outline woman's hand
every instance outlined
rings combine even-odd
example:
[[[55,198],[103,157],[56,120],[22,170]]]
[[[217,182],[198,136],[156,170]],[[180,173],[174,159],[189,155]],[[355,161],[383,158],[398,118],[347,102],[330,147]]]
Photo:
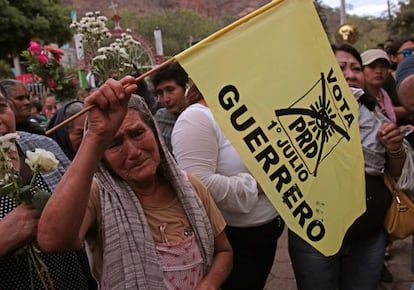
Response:
[[[380,142],[385,148],[388,151],[395,151],[401,148],[403,141],[404,137],[401,133],[400,129],[396,124],[392,123],[386,123],[388,124],[383,124],[378,131],[377,135]]]
[[[125,116],[127,109],[127,105],[131,94],[135,91],[137,87],[135,79],[132,77],[128,76],[119,81],[112,79],[108,79],[100,88],[85,99],[85,106],[94,105],[96,106],[88,112],[88,129],[87,134],[92,134],[105,144],[111,141],[121,124]]]
[[[388,171],[393,177],[397,178],[400,176],[405,160],[406,155],[405,150],[403,146],[403,142],[404,136],[399,128],[396,124],[392,123],[388,123],[381,126],[379,130],[377,135],[380,143],[384,146],[387,152],[386,157],[386,167]]]
[[[36,238],[39,216],[40,216],[38,212],[34,207],[25,204],[21,204],[14,209],[8,214],[0,221],[0,230],[1,234],[0,241],[0,256],[4,255],[23,246]]]

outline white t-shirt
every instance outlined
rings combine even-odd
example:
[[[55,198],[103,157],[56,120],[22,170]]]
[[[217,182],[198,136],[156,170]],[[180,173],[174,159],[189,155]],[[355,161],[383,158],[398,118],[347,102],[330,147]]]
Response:
[[[247,227],[265,224],[277,216],[277,212],[264,193],[258,194],[256,181],[247,169],[239,155],[228,139],[224,135],[222,131],[214,119],[210,109],[200,104],[193,104],[181,113],[175,124],[172,134],[173,153],[180,167],[184,170],[198,177],[208,189],[212,195],[228,225],[236,227]]]

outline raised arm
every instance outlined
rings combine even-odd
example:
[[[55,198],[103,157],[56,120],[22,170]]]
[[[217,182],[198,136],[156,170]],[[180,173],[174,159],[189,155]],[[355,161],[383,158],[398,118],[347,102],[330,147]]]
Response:
[[[119,128],[126,113],[128,101],[131,94],[136,89],[135,80],[131,77],[127,77],[119,81],[109,80],[95,92],[86,98],[85,106],[94,105],[96,106],[88,112],[88,127],[80,147],[74,159],[53,193],[46,206],[40,219],[37,239],[41,248],[46,251],[61,251],[79,247],[94,219],[87,208],[93,175],[108,145]],[[122,86],[129,84],[126,88]]]

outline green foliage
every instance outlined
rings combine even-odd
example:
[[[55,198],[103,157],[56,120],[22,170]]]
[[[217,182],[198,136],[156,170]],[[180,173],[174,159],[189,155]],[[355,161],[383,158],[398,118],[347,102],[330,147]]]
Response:
[[[198,41],[206,37],[220,29],[224,25],[218,20],[214,20],[206,16],[203,16],[191,10],[160,10],[149,13],[148,15],[142,15],[138,17],[133,12],[123,11],[122,14],[123,26],[128,27],[142,35],[149,40],[154,39],[153,32],[156,27],[160,28],[162,32],[163,40],[164,55],[168,56],[172,56],[177,54],[185,48],[189,46],[189,42],[194,41]]]
[[[387,31],[387,20],[382,18],[366,17],[361,17],[353,15],[347,15],[347,22],[356,25],[359,37],[357,42],[353,45],[361,52],[367,49],[376,47],[378,43],[382,43],[389,37]],[[324,5],[321,0],[316,0],[314,1],[323,25],[332,43],[337,43],[335,38],[337,29],[340,25],[340,13],[339,8],[332,8]]]
[[[14,1],[0,0],[0,58],[6,58],[9,54],[16,55],[24,50],[31,39],[40,39],[46,43],[56,43],[61,45],[70,40],[71,36],[69,25],[71,21],[69,13],[70,8],[62,6],[58,0],[44,0]]]
[[[395,17],[390,20],[388,25],[389,33],[395,39],[401,37],[409,37],[413,35],[414,29],[414,0],[411,0],[406,3],[400,1],[399,4],[400,8],[398,13],[397,11]]]
[[[359,35],[359,39],[355,45],[355,46],[361,53],[367,49],[376,48],[379,43],[383,43],[388,37],[386,29],[386,20],[378,18],[361,17],[351,16],[348,17],[349,21],[357,26]]]
[[[323,27],[327,35],[328,39],[330,38],[330,34],[327,22],[326,8],[322,5],[321,0],[314,0],[314,4],[320,19]]]
[[[14,78],[14,75],[9,64],[5,61],[4,60],[0,60],[0,79],[3,79]]]

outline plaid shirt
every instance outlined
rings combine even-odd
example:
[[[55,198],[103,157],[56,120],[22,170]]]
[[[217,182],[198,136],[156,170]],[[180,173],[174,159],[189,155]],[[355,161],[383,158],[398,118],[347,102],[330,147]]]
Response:
[[[174,114],[169,112],[166,108],[160,108],[156,113],[154,117],[157,123],[159,130],[170,153],[172,154],[172,150],[171,137],[173,128],[178,117],[178,114]]]

